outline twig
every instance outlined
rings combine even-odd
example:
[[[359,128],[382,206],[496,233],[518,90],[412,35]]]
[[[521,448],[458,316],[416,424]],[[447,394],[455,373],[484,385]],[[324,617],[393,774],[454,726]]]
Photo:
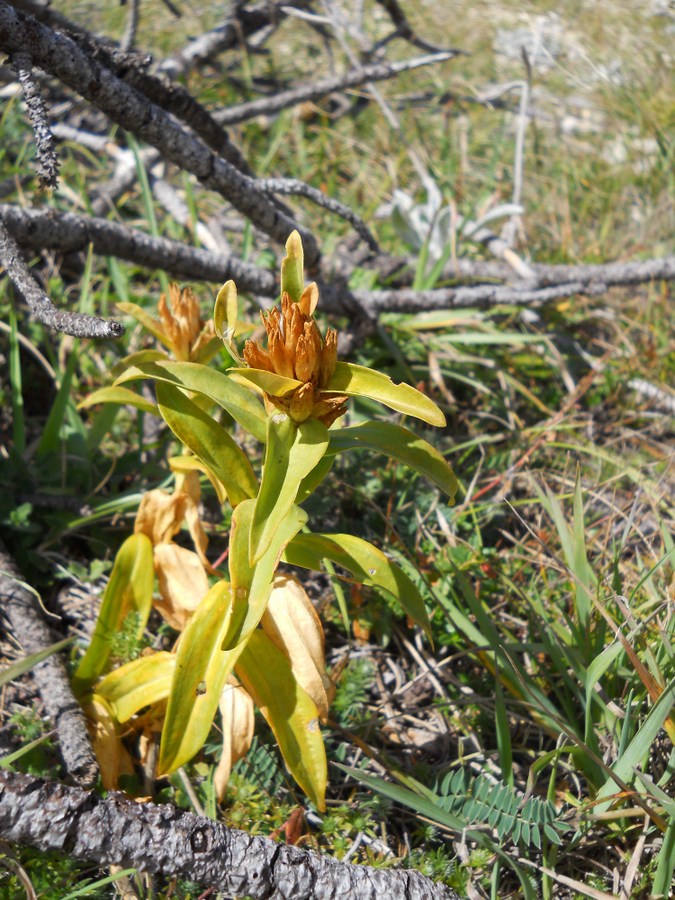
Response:
[[[370,81],[384,80],[395,77],[402,72],[454,58],[458,51],[443,51],[435,54],[395,63],[378,63],[356,68],[341,75],[324,78],[260,99],[225,109],[214,113],[214,118],[222,125],[230,125],[245,121],[259,115],[271,115],[281,110],[303,102],[316,100],[328,94],[360,85]]]
[[[643,379],[635,378],[628,381],[628,387],[637,393],[651,400],[656,407],[668,413],[672,416],[675,416],[675,393],[668,392],[662,388]]]
[[[140,10],[140,0],[128,0],[128,7],[127,20],[124,34],[120,43],[121,51],[128,52],[132,50],[135,42],[139,22]]]
[[[87,733],[85,717],[71,690],[69,681],[61,656],[54,654],[33,668],[33,674],[48,717],[56,729],[60,752],[67,772],[80,785],[89,786],[94,783],[98,774],[98,767]],[[54,642],[38,608],[35,595],[23,585],[18,569],[0,540],[0,596],[3,611],[8,618],[12,631],[24,650],[29,655],[43,650]]]
[[[536,286],[541,287],[577,282],[590,283],[600,283],[610,286],[625,286],[661,280],[675,280],[675,256],[656,259],[621,262],[616,261],[600,264],[566,265],[529,264]],[[440,277],[441,281],[455,280],[459,277],[496,281],[507,281],[511,273],[506,266],[493,262],[470,260],[458,260],[457,268],[451,264],[444,269]],[[394,284],[401,287],[411,284],[414,276],[415,259],[384,257],[379,260],[370,260],[368,265],[380,272],[382,278],[391,279],[395,273]]]
[[[435,53],[440,52],[451,52],[456,55],[463,53],[463,51],[456,49],[443,50],[445,49],[422,39],[416,34],[410,25],[405,14],[396,0],[376,0],[376,2],[386,10],[396,28],[395,32],[387,39],[390,40],[394,37],[399,37],[405,40],[409,43],[427,52]]]
[[[286,178],[272,178],[268,179],[259,179],[256,184],[263,192],[273,194],[280,193],[288,195],[299,195],[311,200],[315,203],[349,222],[372,251],[376,253],[380,252],[379,245],[363,220],[352,210],[344,204],[328,196],[321,191],[299,180]]]
[[[273,3],[268,0],[262,0],[258,3],[244,6],[235,3],[233,13],[227,16],[219,26],[191,41],[185,49],[160,64],[159,69],[174,79],[198,65],[212,59],[224,51],[236,46],[256,32],[265,30],[279,22],[283,17],[282,6],[290,6],[300,8],[308,8],[311,4],[311,0],[277,0]]]
[[[316,264],[319,257],[318,246],[312,234],[301,228],[271,203],[256,187],[255,180],[242,174],[236,167],[214,153],[203,140],[190,134],[168,114],[87,55],[74,41],[21,14],[4,0],[0,0],[0,45],[9,53],[26,48],[38,65],[87,99],[119,124],[159,150],[165,158],[192,173],[208,188],[221,194],[257,227],[280,243],[284,242],[295,227],[301,232],[308,265]]]
[[[12,55],[12,66],[22,87],[28,115],[35,135],[36,163],[36,169],[41,188],[47,187],[56,188],[58,184],[59,161],[57,156],[54,138],[50,129],[46,108],[38,86],[33,78],[31,57],[28,53],[19,51]]]
[[[168,805],[134,802],[120,794],[110,793],[104,800],[91,792],[0,769],[0,834],[7,840],[35,847],[42,851],[66,849],[70,857],[102,865],[119,864],[144,871],[182,877],[206,887],[213,887],[224,894],[274,900],[327,900],[341,895],[356,900],[380,900],[384,895],[392,900],[460,900],[455,891],[435,883],[413,870],[377,869],[367,866],[353,865],[265,838],[250,835]]]
[[[220,283],[233,278],[241,290],[271,297],[276,295],[276,277],[266,270],[244,262],[235,257],[229,257],[188,246],[179,242],[160,237],[156,238],[111,221],[52,210],[25,210],[15,206],[0,204],[0,223],[4,222],[22,246],[37,249],[50,249],[65,253],[85,250],[90,243],[97,254],[115,256],[151,268],[160,269],[176,277]]]
[[[606,290],[605,284],[574,282],[541,289],[520,289],[514,286],[481,285],[473,287],[446,288],[424,291],[417,291],[409,289],[372,291],[356,290],[350,294],[368,313],[376,315],[382,312],[410,313],[424,311],[456,309],[473,307],[483,309],[499,305],[526,305],[530,307],[538,307],[552,300],[576,294],[599,294]],[[336,302],[339,306],[339,293],[332,293],[327,296],[323,292],[324,308],[331,308]]]
[[[51,329],[78,337],[103,338],[119,338],[124,332],[124,326],[118,322],[99,318],[80,313],[58,310],[37,283],[23,259],[19,247],[6,228],[4,222],[0,221],[0,263],[4,268],[7,275],[29,305],[32,317]]]

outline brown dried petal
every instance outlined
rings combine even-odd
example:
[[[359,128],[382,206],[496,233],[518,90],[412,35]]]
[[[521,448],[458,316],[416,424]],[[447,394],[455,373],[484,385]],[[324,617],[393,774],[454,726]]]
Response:
[[[314,388],[311,383],[307,383],[298,388],[291,397],[290,406],[290,416],[296,423],[300,423],[306,420],[312,413],[314,405]]]
[[[283,338],[279,332],[274,332],[269,337],[268,348],[272,363],[273,369],[276,373],[289,378],[294,378],[294,369],[291,351],[287,351],[283,342]]]
[[[273,363],[269,353],[258,346],[256,342],[247,339],[244,347],[243,356],[247,364],[252,368],[261,369],[271,372],[275,371]]]
[[[297,304],[293,304],[287,317],[284,324],[284,336],[285,346],[289,349],[295,348],[299,339],[303,332],[304,324],[304,318]]]
[[[320,420],[326,427],[330,427],[338,418],[346,413],[348,397],[343,395],[328,397],[320,394],[320,398],[313,408],[311,413],[312,417]]]
[[[296,376],[300,381],[307,382],[311,382],[316,369],[318,361],[314,352],[313,344],[302,335],[298,340],[296,347],[295,358],[295,368]]]
[[[313,315],[318,303],[319,297],[318,287],[315,282],[313,282],[305,287],[299,301],[299,307],[304,316],[309,317]]]
[[[318,385],[323,389],[327,388],[334,372],[337,360],[337,331],[328,328],[321,354],[320,371]]]

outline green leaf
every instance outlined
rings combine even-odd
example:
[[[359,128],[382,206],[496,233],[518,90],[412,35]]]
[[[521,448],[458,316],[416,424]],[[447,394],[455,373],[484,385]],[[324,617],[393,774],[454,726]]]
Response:
[[[164,361],[148,361],[129,368],[117,379],[116,384],[141,378],[149,378],[175,386],[210,398],[228,412],[242,427],[259,441],[264,442],[267,416],[261,403],[248,389],[229,378],[225,374],[214,369],[197,363]]]
[[[326,478],[332,467],[335,459],[335,455],[328,455],[330,448],[330,443],[327,452],[320,461],[302,481],[299,487],[296,499],[296,503],[300,504],[318,488],[322,481]]]
[[[237,324],[238,314],[238,301],[236,285],[233,280],[228,280],[221,288],[217,294],[213,317],[216,334],[222,340],[231,356],[241,362],[240,357],[233,340]]]
[[[298,302],[304,290],[304,253],[301,239],[298,231],[293,231],[286,242],[286,255],[281,262],[281,293],[287,292],[293,301]]]
[[[387,558],[383,552],[365,540],[348,534],[302,534],[295,537],[287,547],[283,559],[289,564],[316,570],[321,570],[321,561],[326,558],[350,571],[359,582],[384,591],[394,596],[411,619],[423,629],[431,640],[430,624],[423,599],[417,587],[399,566]]]
[[[77,696],[83,694],[105,670],[113,641],[128,615],[133,612],[138,614],[137,638],[142,636],[151,608],[154,583],[154,573],[152,543],[146,535],[140,533],[129,536],[119,549],[105,592],[90,644],[77,669],[73,681],[73,688]]]
[[[176,662],[176,654],[162,651],[148,656],[143,656],[123,665],[109,673],[96,685],[95,693],[105,699],[110,706],[113,714],[118,722],[125,722],[141,709],[166,698],[169,694]]]
[[[247,457],[226,431],[211,417],[185,396],[177,387],[159,381],[156,386],[158,405],[161,414],[177,438],[198,456],[224,486],[233,507],[243,500],[255,496],[258,488],[257,480]]]
[[[291,393],[303,384],[301,381],[272,372],[248,367],[240,368],[232,367],[227,370],[227,375],[235,381],[245,385],[252,385],[274,396],[284,396]]]
[[[324,744],[319,725],[318,712],[314,703],[294,678],[288,658],[262,631],[253,631],[237,663],[236,674],[263,714],[274,733],[285,761],[294,778],[319,810],[325,810],[325,793],[327,778],[327,766]]]
[[[131,390],[127,388],[114,386],[108,386],[95,391],[78,404],[78,409],[86,408],[94,405],[103,403],[108,404],[115,404],[134,407],[144,412],[159,416],[159,411],[156,405],[151,401]]]
[[[296,499],[302,480],[309,475],[322,459],[328,446],[328,429],[317,420],[309,419],[298,425],[286,414],[280,413],[269,417],[267,425],[267,441],[260,489],[257,497],[251,525],[250,548],[250,560],[253,565],[266,552],[282,523],[289,513]]]
[[[74,638],[70,637],[53,644],[39,651],[21,659],[5,667],[0,670],[0,687],[18,678],[26,672],[53,654],[59,652],[73,642]]]
[[[72,379],[79,360],[79,343],[76,342],[71,350],[66,368],[63,374],[58,392],[53,402],[38,445],[36,451],[36,456],[44,456],[54,453],[60,445],[62,430],[67,418],[69,407],[74,410],[74,406],[71,396],[71,389]],[[86,432],[79,416],[75,413],[71,419],[71,424],[75,424],[82,437],[86,439]]]
[[[355,449],[367,449],[377,451],[402,462],[426,477],[453,499],[457,489],[457,481],[450,466],[441,454],[431,445],[408,429],[392,423],[384,422],[366,422],[362,424],[329,431],[330,445],[327,453],[335,454]]]
[[[648,755],[651,747],[658,733],[661,729],[675,702],[675,680],[672,680],[665,688],[645,719],[637,733],[623,753],[614,763],[611,767],[611,773],[615,778],[610,776],[596,794],[596,801],[610,796],[615,793],[620,782],[631,784],[635,773],[635,769]],[[610,803],[601,803],[594,808],[595,814],[605,811]]]
[[[154,318],[140,306],[132,302],[117,302],[117,308],[130,315],[134,318],[151,334],[161,343],[169,349],[173,349],[170,339],[168,338],[160,321]]]
[[[445,415],[429,397],[407,384],[396,384],[386,374],[361,366],[349,363],[338,362],[327,390],[339,394],[368,397],[381,403],[398,412],[418,418],[432,425],[441,427],[446,425]]]
[[[160,774],[167,774],[190,760],[202,747],[208,735],[225,684],[244,646],[227,651],[222,650],[222,644],[232,613],[232,590],[229,582],[219,581],[210,589],[189,621],[179,643],[160,748],[158,770]]]
[[[224,638],[223,648],[232,648],[242,643],[257,626],[266,608],[272,586],[272,581],[282,553],[288,543],[307,522],[307,514],[297,506],[291,506],[285,517],[280,523],[267,550],[253,566],[250,561],[250,541],[255,501],[242,502],[233,513],[230,540],[229,565],[234,601],[234,609],[230,626]]]

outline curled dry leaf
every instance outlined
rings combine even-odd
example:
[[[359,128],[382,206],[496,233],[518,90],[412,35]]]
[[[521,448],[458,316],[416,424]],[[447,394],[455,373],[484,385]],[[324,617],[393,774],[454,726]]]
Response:
[[[219,703],[222,721],[223,737],[222,753],[214,777],[214,785],[219,801],[223,799],[233,765],[247,753],[251,745],[254,731],[254,704],[246,690],[231,676],[224,688]]]
[[[150,491],[142,498],[135,524],[135,531],[146,534],[153,543],[153,561],[159,584],[160,600],[153,603],[171,627],[181,632],[209,588],[207,573],[213,572],[206,556],[208,541],[199,517],[199,504],[201,491],[198,471],[187,471],[176,474],[176,487],[172,494],[160,489]],[[184,520],[187,525],[196,551],[179,546],[171,540],[181,528]]]
[[[120,738],[116,721],[109,704],[102,698],[94,694],[89,697],[83,704],[88,723],[88,728],[94,751],[100,768],[102,784],[105,790],[117,790],[120,775],[134,775],[134,768],[131,758]]]
[[[142,498],[135,521],[134,532],[146,534],[154,545],[169,542],[180,529],[183,521],[188,500],[187,494],[178,491],[172,494],[157,488],[146,493]]]
[[[184,629],[189,619],[209,589],[207,574],[199,557],[195,552],[171,542],[156,545],[154,549],[154,562],[158,579],[160,598],[154,605],[171,627],[180,632]]]
[[[293,674],[300,685],[315,703],[322,721],[326,722],[329,708],[335,693],[335,686],[325,671],[324,635],[320,620],[306,592],[294,577],[278,575],[274,581],[274,586],[261,622],[263,629],[271,641],[284,652],[290,661]]]

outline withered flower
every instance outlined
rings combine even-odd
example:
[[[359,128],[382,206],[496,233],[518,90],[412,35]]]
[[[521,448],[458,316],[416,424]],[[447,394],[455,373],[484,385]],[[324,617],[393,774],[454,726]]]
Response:
[[[261,369],[303,382],[294,391],[278,396],[265,392],[266,406],[279,409],[288,414],[295,422],[300,423],[311,417],[318,419],[328,427],[346,412],[347,396],[326,392],[335,369],[337,358],[337,332],[329,327],[323,339],[313,316],[318,300],[318,287],[313,283],[305,288],[298,302],[294,302],[286,291],[282,294],[281,311],[276,307],[261,315],[267,336],[267,349],[262,348],[256,341],[246,340],[243,355],[250,368]]]
[[[177,284],[171,283],[169,287],[169,304],[165,294],[161,295],[158,306],[160,325],[165,342],[172,350],[177,361],[197,361],[202,351],[215,335],[212,321],[206,322],[201,318],[198,301],[190,288],[180,289]]]

